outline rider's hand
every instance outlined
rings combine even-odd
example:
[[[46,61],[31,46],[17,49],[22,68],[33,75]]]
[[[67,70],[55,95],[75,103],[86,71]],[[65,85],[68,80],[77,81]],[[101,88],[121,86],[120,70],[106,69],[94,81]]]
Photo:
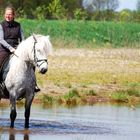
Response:
[[[16,49],[14,48],[13,48],[9,51],[14,54],[14,53]]]

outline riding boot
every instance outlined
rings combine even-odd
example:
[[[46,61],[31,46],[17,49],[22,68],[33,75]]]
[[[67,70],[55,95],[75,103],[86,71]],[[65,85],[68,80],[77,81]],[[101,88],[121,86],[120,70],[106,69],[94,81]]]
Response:
[[[37,81],[35,84],[35,90],[33,91],[38,92],[40,91],[40,89],[37,85]],[[34,73],[35,71],[35,67],[33,67]]]
[[[41,89],[37,86],[37,82],[36,84],[35,88],[35,92],[39,92],[40,90]]]

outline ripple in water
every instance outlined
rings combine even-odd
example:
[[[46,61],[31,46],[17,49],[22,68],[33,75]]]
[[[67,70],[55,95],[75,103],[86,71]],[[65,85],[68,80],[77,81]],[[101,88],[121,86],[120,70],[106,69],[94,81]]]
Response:
[[[35,120],[30,120],[30,129],[29,129],[31,133],[35,133],[37,132],[39,134],[46,134],[44,133],[51,134],[101,134],[115,134],[115,130],[112,130],[111,127],[107,126],[105,127],[102,123],[102,125],[100,124],[90,123],[90,125],[88,124],[72,122],[60,121],[62,122],[57,121],[53,121]],[[9,128],[10,120],[8,119],[0,119],[0,126],[1,131],[3,128],[3,132],[8,130],[7,129]],[[22,119],[16,119],[15,124],[15,130],[24,130],[24,120]]]

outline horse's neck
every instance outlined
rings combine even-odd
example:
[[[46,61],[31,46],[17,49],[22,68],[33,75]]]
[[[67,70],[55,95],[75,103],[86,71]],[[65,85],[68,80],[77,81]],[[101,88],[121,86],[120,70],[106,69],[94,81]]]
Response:
[[[30,57],[29,54],[30,56],[29,52],[30,53],[32,48],[29,46],[32,46],[32,44],[30,44],[28,40],[24,40],[26,41],[21,42],[21,44],[19,44],[18,48],[17,48],[13,57],[11,61],[11,66],[16,69],[16,67],[21,68],[21,69],[26,68],[27,70],[27,67],[31,67],[32,66],[33,67],[30,61]]]
[[[31,52],[32,48],[31,49],[32,44],[31,44],[29,39],[26,40],[20,43],[15,52],[15,55],[21,59],[27,61],[29,61],[29,52]]]
[[[23,71],[26,71],[30,68],[28,67],[31,67],[31,65],[28,61],[24,61],[24,58],[19,57],[15,56],[14,55],[12,59],[11,57],[10,65],[10,69],[11,69],[15,71],[21,71],[23,74]]]

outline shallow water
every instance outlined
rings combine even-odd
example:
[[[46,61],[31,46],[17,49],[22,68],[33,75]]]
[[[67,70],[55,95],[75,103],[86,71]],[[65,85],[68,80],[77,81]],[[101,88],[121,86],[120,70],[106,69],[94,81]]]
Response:
[[[15,122],[15,129],[10,129],[9,126],[10,122],[9,117],[9,106],[0,106],[0,140],[57,140],[113,140],[140,140],[140,107],[137,107],[134,111],[130,108],[125,106],[121,106],[106,104],[97,104],[90,106],[85,106],[69,107],[57,106],[49,107],[38,104],[33,104],[32,107],[30,121],[30,129],[25,131],[24,126],[24,107],[21,106],[17,108],[17,118]]]

